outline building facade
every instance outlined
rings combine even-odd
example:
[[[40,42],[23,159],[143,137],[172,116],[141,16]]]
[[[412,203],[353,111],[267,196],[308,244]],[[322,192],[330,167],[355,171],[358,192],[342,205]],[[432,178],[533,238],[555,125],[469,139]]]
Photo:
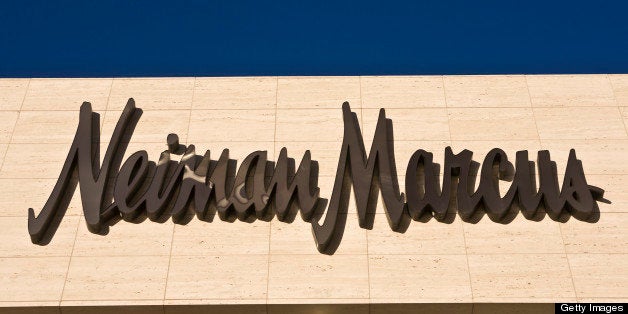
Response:
[[[150,312],[190,310],[236,310],[261,312],[288,312],[294,310],[350,310],[358,312],[386,312],[393,304],[398,310],[453,309],[463,312],[490,312],[493,303],[626,302],[628,296],[628,75],[516,75],[506,76],[261,77],[207,78],[0,79],[0,304],[5,310],[80,311],[99,306],[142,306],[138,310]],[[606,190],[597,221],[528,220],[520,214],[508,223],[497,223],[485,216],[481,220],[467,223],[454,214],[449,221],[412,221],[404,232],[392,232],[379,197],[371,230],[360,228],[353,193],[350,198],[342,240],[333,254],[320,254],[312,237],[312,226],[297,215],[293,222],[270,221],[223,221],[216,215],[211,222],[194,219],[182,224],[146,220],[140,223],[121,221],[110,227],[107,234],[94,234],[87,229],[78,187],[58,228],[47,245],[34,245],[28,233],[28,208],[38,214],[55,187],[77,130],[81,103],[87,100],[99,115],[100,159],[104,157],[115,127],[129,97],[143,110],[123,159],[142,149],[155,162],[167,148],[167,134],[176,133],[182,145],[194,144],[199,155],[209,149],[215,161],[226,147],[230,158],[241,162],[253,151],[266,151],[268,160],[276,162],[283,147],[298,166],[307,149],[318,163],[318,184],[321,198],[330,199],[344,135],[342,103],[347,101],[358,120],[368,155],[381,107],[392,121],[397,172],[402,193],[409,158],[418,148],[434,153],[434,162],[441,164],[438,180],[442,181],[446,146],[456,153],[466,149],[473,151],[473,159],[480,163],[492,147],[504,150],[514,164],[516,151],[528,150],[532,161],[539,150],[548,150],[556,164],[558,179],[561,184],[571,148],[575,149],[588,183]],[[503,196],[511,184],[503,181],[499,186]]]

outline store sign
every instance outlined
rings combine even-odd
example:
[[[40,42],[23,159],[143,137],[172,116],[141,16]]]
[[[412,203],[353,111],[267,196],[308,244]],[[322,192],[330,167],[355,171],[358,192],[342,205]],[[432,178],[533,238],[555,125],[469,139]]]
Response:
[[[519,211],[528,219],[537,220],[546,214],[556,221],[571,216],[583,221],[594,221],[599,213],[597,201],[603,200],[603,190],[587,184],[581,163],[574,150],[570,151],[563,182],[560,189],[555,167],[548,151],[538,151],[539,188],[536,187],[534,163],[530,161],[527,151],[517,151],[514,168],[503,149],[494,148],[486,155],[478,174],[479,164],[472,160],[472,152],[467,150],[454,154],[449,146],[445,150],[442,185],[438,182],[439,166],[428,151],[418,150],[411,157],[407,167],[405,185],[406,195],[400,193],[393,150],[392,121],[386,118],[384,110],[380,111],[371,150],[367,156],[356,113],[351,112],[348,102],[343,104],[344,135],[333,190],[329,200],[320,197],[317,185],[318,166],[307,150],[295,172],[293,159],[287,157],[287,149],[283,147],[276,163],[268,162],[266,151],[257,151],[248,155],[236,170],[226,148],[216,160],[211,159],[209,150],[203,156],[197,155],[193,144],[186,147],[179,145],[177,135],[170,134],[167,140],[168,148],[155,163],[149,160],[146,151],[135,152],[122,163],[126,148],[141,113],[130,98],[115,128],[101,166],[99,150],[99,117],[91,109],[91,104],[86,102],[81,106],[79,126],[57,183],[39,215],[29,208],[28,228],[33,243],[46,244],[52,238],[79,183],[84,215],[88,229],[94,233],[105,233],[108,227],[121,219],[131,222],[141,221],[145,217],[153,221],[162,222],[170,218],[176,223],[185,224],[194,217],[211,222],[217,212],[219,219],[251,221],[257,219],[269,220],[276,216],[279,221],[292,222],[298,210],[303,220],[310,223],[318,250],[323,253],[333,254],[340,242],[344,229],[351,185],[354,191],[359,225],[363,228],[371,229],[380,190],[387,219],[392,230],[404,232],[411,219],[421,221],[431,217],[444,222],[456,213],[465,221],[476,221],[485,214],[493,221],[505,223],[514,218]],[[500,196],[498,180],[512,182],[508,192]],[[171,160],[171,155],[182,155],[179,162]],[[478,189],[474,189],[476,177],[480,179]]]

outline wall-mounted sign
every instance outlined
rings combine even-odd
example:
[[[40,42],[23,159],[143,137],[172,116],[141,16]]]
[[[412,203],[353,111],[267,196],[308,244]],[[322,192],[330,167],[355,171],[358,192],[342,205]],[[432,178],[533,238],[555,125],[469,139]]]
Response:
[[[229,159],[229,152],[226,148],[215,161],[208,150],[203,156],[197,155],[193,144],[186,147],[179,144],[177,136],[171,133],[167,138],[168,149],[163,152],[156,163],[149,160],[146,151],[135,152],[122,163],[122,158],[142,111],[136,108],[133,99],[129,100],[115,128],[101,166],[99,150],[99,117],[86,101],[81,107],[79,125],[57,183],[39,215],[29,208],[28,228],[33,243],[47,244],[53,236],[79,183],[83,209],[87,228],[94,233],[104,233],[110,225],[120,220],[138,221],[146,217],[152,221],[163,222],[170,218],[176,223],[185,224],[195,216],[200,220],[211,221],[217,213],[221,220],[269,220],[276,216],[279,221],[291,222],[299,211],[303,221],[310,222],[318,251],[333,255],[340,242],[345,227],[350,190],[353,185],[359,223],[362,228],[371,228],[380,190],[385,212],[392,231],[404,232],[411,220],[423,220],[432,217],[441,222],[452,218],[456,212],[463,221],[474,222],[486,214],[491,220],[504,223],[513,219],[519,211],[528,219],[537,220],[548,214],[552,220],[561,220],[570,216],[586,221],[595,221],[599,214],[597,201],[603,200],[603,190],[587,184],[581,163],[572,148],[569,154],[563,184],[559,189],[556,167],[548,151],[537,152],[539,187],[536,187],[535,163],[530,161],[526,150],[517,152],[514,167],[503,150],[494,148],[485,156],[481,169],[468,149],[455,155],[450,147],[445,148],[444,173],[442,184],[438,182],[439,166],[428,151],[418,150],[411,157],[406,171],[405,196],[399,189],[393,147],[392,122],[381,108],[370,152],[367,156],[356,114],[351,111],[348,102],[343,104],[344,135],[333,190],[329,200],[320,197],[317,185],[318,165],[307,150],[295,172],[294,159],[288,158],[286,148],[282,148],[276,163],[268,161],[266,151],[255,151],[247,156],[236,171],[234,160]],[[508,192],[500,196],[498,180],[512,182]],[[171,160],[172,154],[181,155],[180,162]],[[480,179],[478,189],[474,189],[476,177]]]

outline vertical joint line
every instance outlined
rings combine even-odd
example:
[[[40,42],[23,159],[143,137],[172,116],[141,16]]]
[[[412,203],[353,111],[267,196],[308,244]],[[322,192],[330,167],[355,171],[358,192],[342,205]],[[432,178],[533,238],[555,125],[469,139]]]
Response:
[[[81,222],[82,219],[84,219],[83,215],[81,215],[78,220],[77,225],[75,229],[75,234],[72,246],[72,248],[66,271],[65,278],[63,284],[62,290],[59,299],[59,306],[61,306],[61,303],[67,282],[70,268],[74,253],[76,242],[78,236],[78,232]]]
[[[461,224],[461,228],[464,244],[466,263],[467,261],[467,271],[472,305],[474,301],[474,292],[472,286],[471,270],[469,262],[469,256],[467,248],[467,244],[465,232],[463,223],[459,222]],[[449,107],[447,101],[446,91],[445,84],[445,75],[441,76],[442,81],[443,95],[445,103],[445,107],[447,116],[447,120],[449,132],[450,145],[453,145],[453,142],[451,132],[451,123],[448,109]],[[440,173],[439,176],[440,179]]]
[[[524,75],[525,83],[531,110],[532,111],[533,119],[535,126],[538,141],[541,148],[542,149],[543,149],[543,145],[540,138],[540,134],[537,121],[536,120],[536,116],[534,110],[535,109],[532,102],[531,98],[531,94],[529,90],[529,86],[528,81],[527,79],[528,75]]]
[[[29,78],[27,84],[26,90],[22,98],[19,109],[18,110],[18,115],[14,123],[13,128],[11,131],[9,142],[6,149],[2,154],[3,158],[1,163],[0,166],[0,170],[3,168],[6,157],[7,154],[11,144],[13,143],[13,136],[22,111],[25,100],[26,97],[30,88],[30,83],[32,79],[33,78]]]
[[[268,240],[269,240],[268,246],[267,267],[267,278],[266,283],[267,281],[266,294],[266,309],[268,312],[269,294],[270,270],[271,254],[272,226],[274,219],[269,222]],[[276,153],[276,144],[277,124],[278,102],[278,84],[279,76],[276,76],[276,83],[275,104],[274,125],[273,148],[273,158],[275,159],[277,158]]]
[[[622,108],[618,102],[615,93],[615,89],[613,84],[612,81],[608,75],[609,74],[606,74],[607,80],[608,80],[611,87],[612,95],[613,95],[613,99],[619,112],[619,115],[622,122],[623,123],[626,134],[628,137],[628,125],[626,125],[626,124],[623,117],[621,109]]]

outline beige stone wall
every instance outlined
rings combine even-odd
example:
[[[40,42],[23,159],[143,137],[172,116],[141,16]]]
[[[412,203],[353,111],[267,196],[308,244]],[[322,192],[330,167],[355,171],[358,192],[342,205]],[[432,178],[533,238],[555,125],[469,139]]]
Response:
[[[233,304],[331,303],[627,301],[628,289],[628,75],[548,75],[540,76],[438,76],[205,78],[0,79],[0,306],[46,305],[171,304]],[[152,160],[157,160],[168,133],[178,133],[183,144],[195,144],[198,150],[230,148],[233,159],[241,160],[253,150],[266,150],[274,160],[283,146],[298,163],[305,149],[311,149],[312,158],[319,161],[321,196],[329,199],[343,134],[340,104],[347,100],[358,115],[369,149],[379,108],[385,108],[394,125],[396,154],[401,183],[410,154],[420,148],[434,152],[436,162],[442,163],[445,147],[451,145],[456,152],[465,148],[474,151],[474,159],[480,161],[491,147],[503,148],[513,159],[515,151],[549,149],[562,175],[570,147],[576,149],[590,184],[604,188],[611,204],[600,204],[601,218],[595,225],[571,219],[567,223],[527,221],[520,216],[508,225],[493,223],[486,217],[476,224],[464,223],[458,217],[452,224],[413,222],[403,235],[390,231],[380,205],[373,230],[359,229],[353,202],[342,243],[333,257],[317,253],[309,225],[297,218],[294,223],[270,222],[200,222],[194,219],[187,225],[119,222],[106,237],[89,233],[83,219],[78,192],[50,245],[31,245],[27,229],[27,208],[41,209],[58,177],[76,129],[81,101],[89,101],[101,117],[103,148],[108,142],[120,112],[130,96],[144,112],[126,155],[145,148]]]

